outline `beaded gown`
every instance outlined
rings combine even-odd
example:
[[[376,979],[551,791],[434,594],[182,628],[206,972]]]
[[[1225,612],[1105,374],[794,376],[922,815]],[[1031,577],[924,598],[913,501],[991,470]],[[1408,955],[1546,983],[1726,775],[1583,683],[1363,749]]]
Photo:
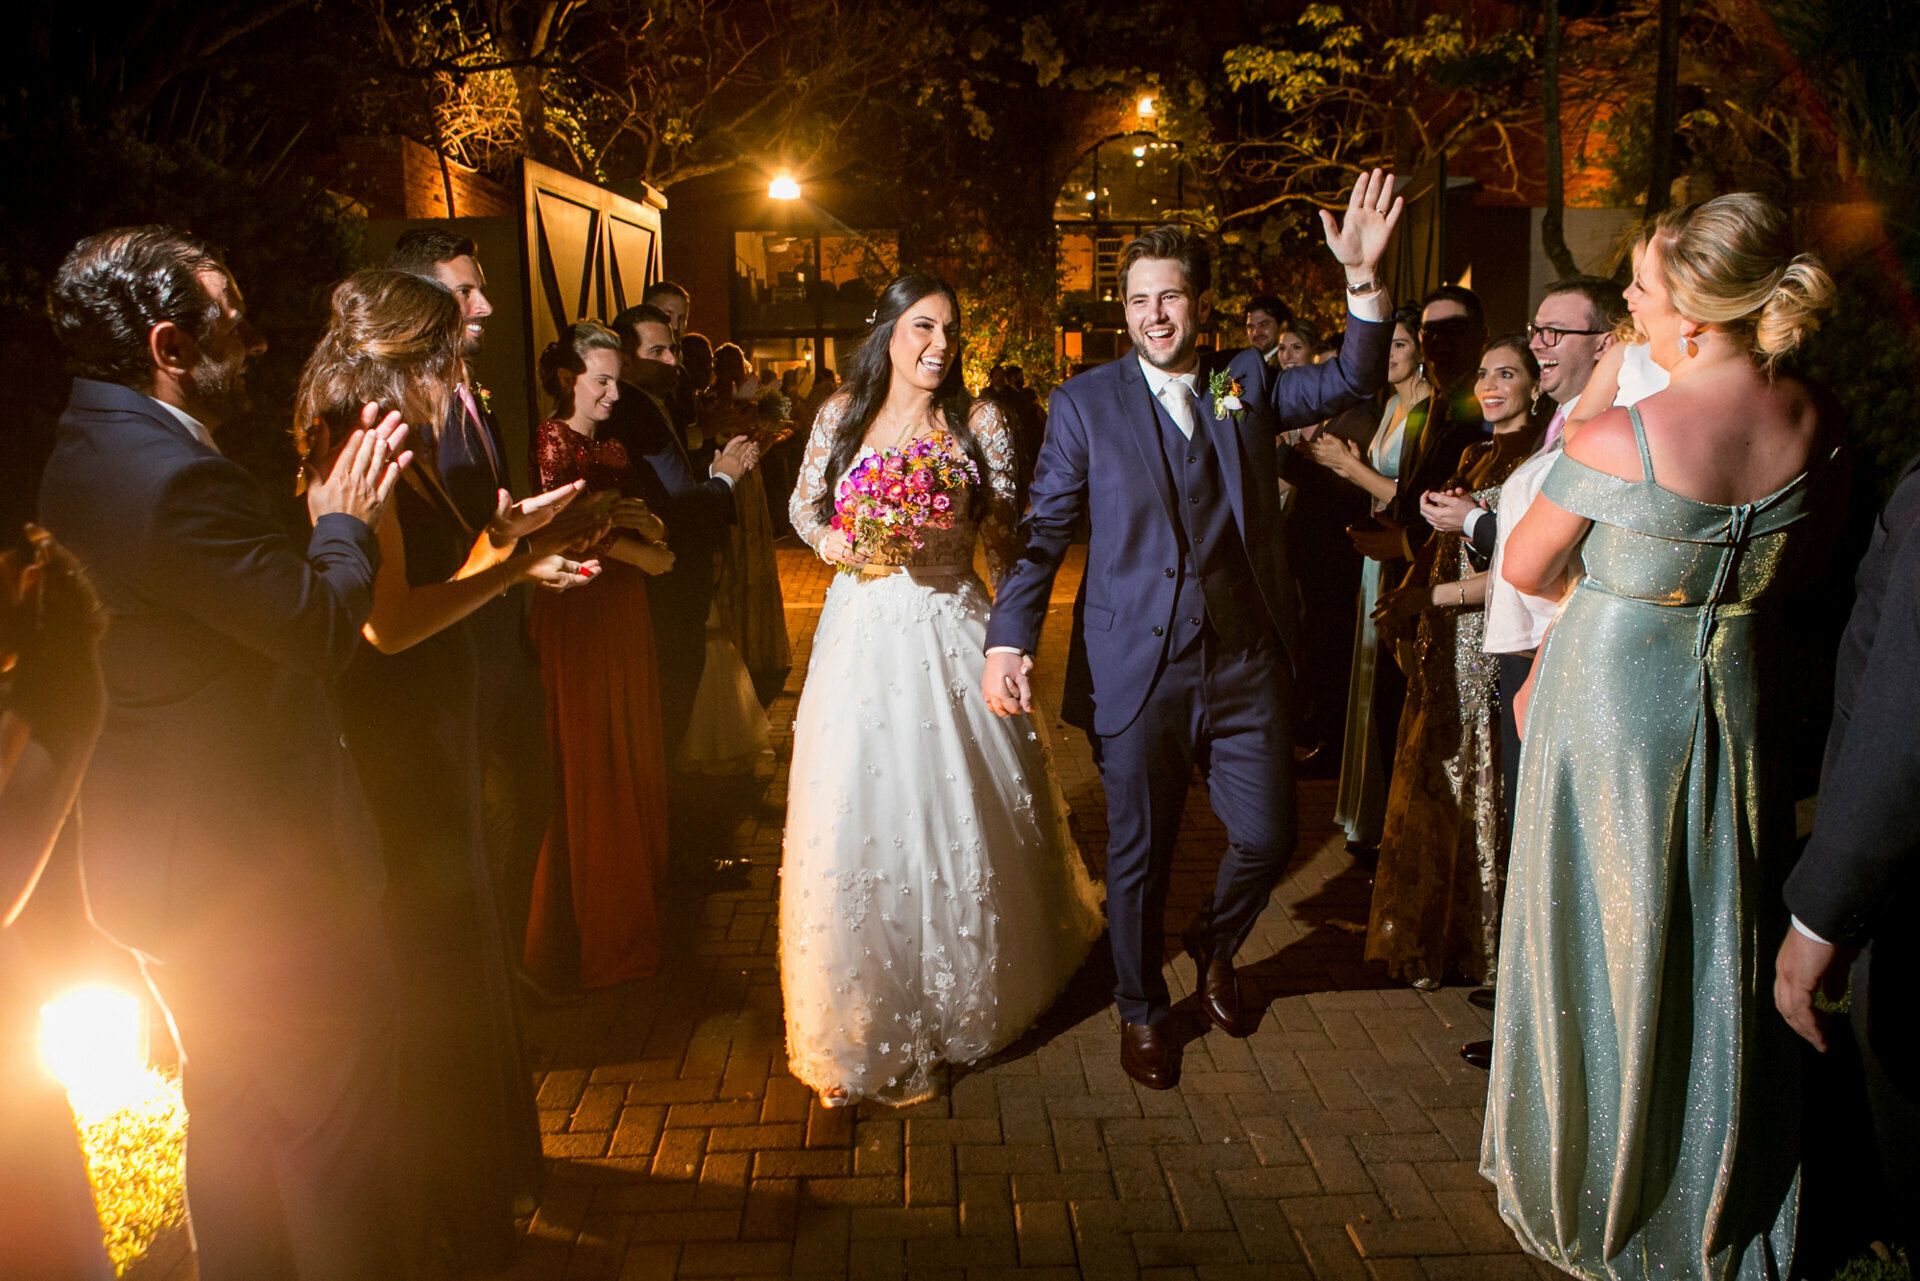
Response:
[[[1497,658],[1483,652],[1484,612],[1475,608],[1427,610],[1420,615],[1405,651],[1412,655],[1375,878],[1365,953],[1366,959],[1384,964],[1390,976],[1422,988],[1435,988],[1453,977],[1481,984],[1493,981],[1507,853],[1498,750]],[[1468,447],[1460,459],[1459,477],[1478,500],[1497,505],[1500,484],[1533,452],[1538,433],[1508,432]],[[1460,582],[1473,574],[1461,535],[1445,532],[1427,540],[1407,582],[1435,586]]]
[[[1580,1277],[1620,1281],[1678,1277],[1763,1279],[1787,1276],[1798,1206],[1797,1041],[1770,1001],[1773,950],[1787,927],[1779,891],[1793,837],[1790,790],[1776,781],[1778,726],[1772,724],[1777,600],[1816,564],[1824,541],[1826,490],[1842,469],[1827,462],[1758,502],[1729,508],[1688,499],[1658,485],[1637,410],[1629,408],[1645,479],[1627,482],[1562,455],[1546,477],[1542,497],[1594,523],[1579,549],[1586,571],[1542,646],[1527,720],[1500,959],[1492,1070],[1480,1171],[1496,1185],[1500,1211],[1527,1250]]]
[[[971,421],[988,462],[984,516],[929,535],[900,573],[836,575],[826,596],[795,721],[780,901],[780,956],[791,1072],[810,1086],[900,1105],[930,1097],[939,1062],[975,1062],[1011,1043],[1052,1004],[1103,929],[1099,900],[1066,824],[1067,813],[1037,716],[995,717],[980,692],[989,597],[972,564],[977,536],[995,575],[1014,562],[1016,448],[1001,410],[986,404]],[[789,511],[797,533],[815,547],[829,530],[818,512],[830,449],[845,403],[835,398],[822,407],[806,450]]]

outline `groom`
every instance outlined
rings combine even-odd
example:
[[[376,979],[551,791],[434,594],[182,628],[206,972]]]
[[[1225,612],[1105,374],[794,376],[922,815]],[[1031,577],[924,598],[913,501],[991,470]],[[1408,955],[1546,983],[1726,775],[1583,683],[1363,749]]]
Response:
[[[1198,967],[1201,1009],[1230,1036],[1250,1034],[1231,961],[1284,870],[1296,838],[1289,711],[1297,643],[1294,586],[1286,564],[1276,477],[1276,436],[1351,407],[1385,383],[1392,308],[1374,273],[1401,208],[1389,176],[1375,170],[1357,183],[1343,224],[1322,213],[1328,245],[1346,270],[1351,313],[1338,361],[1279,372],[1248,351],[1229,360],[1196,347],[1211,304],[1208,252],[1182,228],[1158,228],[1134,240],[1123,253],[1120,280],[1133,352],[1056,388],[1033,482],[1022,556],[999,590],[988,632],[983,692],[990,709],[1003,716],[1032,709],[1028,677],[1055,575],[1083,515],[1091,524],[1086,570],[1076,605],[1062,716],[1088,733],[1109,800],[1107,906],[1122,1025],[1121,1066],[1148,1088],[1169,1089],[1179,1081],[1177,1049],[1163,1026],[1170,1002],[1161,970],[1163,915],[1174,842],[1192,769],[1201,767],[1229,840],[1213,892],[1183,938]]]

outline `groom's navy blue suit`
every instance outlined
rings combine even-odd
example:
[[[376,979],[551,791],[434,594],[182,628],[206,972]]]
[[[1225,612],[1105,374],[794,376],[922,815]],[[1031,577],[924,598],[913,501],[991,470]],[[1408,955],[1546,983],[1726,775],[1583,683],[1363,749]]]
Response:
[[[1297,596],[1285,556],[1274,446],[1279,431],[1326,419],[1383,386],[1392,326],[1350,318],[1338,360],[1278,373],[1249,351],[1228,359],[1203,355],[1193,402],[1194,434],[1189,441],[1150,390],[1137,355],[1130,353],[1056,388],[1031,490],[1021,559],[998,591],[986,646],[1036,650],[1055,574],[1084,514],[1091,525],[1086,572],[1076,602],[1062,716],[1090,734],[1109,807],[1108,914],[1121,1016],[1129,1023],[1155,1024],[1168,1012],[1168,993],[1160,968],[1164,905],[1174,840],[1193,766],[1200,765],[1229,840],[1205,921],[1220,956],[1237,951],[1282,873],[1294,843],[1292,748],[1288,711],[1297,638]],[[1241,386],[1242,409],[1216,419],[1208,382],[1222,365]]]

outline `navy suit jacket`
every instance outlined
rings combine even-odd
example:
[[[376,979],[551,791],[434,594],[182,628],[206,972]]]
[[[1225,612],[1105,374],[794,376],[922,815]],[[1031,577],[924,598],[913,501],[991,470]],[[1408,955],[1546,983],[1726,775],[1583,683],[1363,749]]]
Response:
[[[656,624],[672,629],[692,628],[695,635],[703,638],[713,581],[712,553],[736,517],[732,489],[723,478],[697,476],[682,440],[649,396],[624,380],[605,432],[622,443],[632,461],[632,494],[645,500],[667,526],[667,543],[676,555],[673,570],[648,579],[649,598],[660,617]]]
[[[253,956],[311,950],[324,962],[342,961],[335,942],[377,915],[384,876],[380,845],[332,702],[331,683],[355,651],[370,608],[379,552],[373,531],[352,516],[323,515],[304,550],[289,539],[264,488],[240,466],[197,441],[161,405],[122,385],[77,379],[41,486],[41,519],[87,567],[111,620],[101,653],[110,709],[81,794],[81,857],[90,912],[119,942],[162,960],[242,949]]]
[[[1915,956],[1913,917],[1920,897],[1920,460],[1909,464],[1878,523],[1856,577],[1858,595],[1841,644],[1836,670],[1834,712],[1822,768],[1821,787],[1814,831],[1784,888],[1788,909],[1812,930],[1835,944],[1858,946],[1888,936],[1909,959]]]
[[[1054,578],[1084,514],[1090,522],[1087,568],[1074,609],[1074,625],[1062,714],[1069,722],[1102,736],[1116,735],[1135,719],[1153,689],[1172,635],[1182,562],[1173,484],[1164,460],[1155,405],[1135,353],[1130,352],[1055,389],[1022,529],[1023,552],[998,591],[985,643],[1036,651]],[[1287,562],[1275,471],[1278,433],[1320,421],[1364,399],[1384,384],[1392,325],[1350,319],[1338,360],[1282,372],[1267,366],[1252,351],[1203,359],[1195,406],[1196,417],[1213,436],[1236,526],[1261,593],[1290,661],[1298,652],[1295,590]],[[1242,386],[1243,410],[1215,420],[1208,378],[1222,364]]]

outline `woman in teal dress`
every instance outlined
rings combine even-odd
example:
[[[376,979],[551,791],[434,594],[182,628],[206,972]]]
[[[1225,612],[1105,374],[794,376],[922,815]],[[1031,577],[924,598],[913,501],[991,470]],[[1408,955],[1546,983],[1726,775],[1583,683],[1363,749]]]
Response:
[[[1806,388],[1771,371],[1831,306],[1832,283],[1814,261],[1793,255],[1784,214],[1759,196],[1739,194],[1663,215],[1626,295],[1671,383],[1669,391],[1593,419],[1569,445],[1503,554],[1503,575],[1519,590],[1555,597],[1585,567],[1536,659],[1531,702],[1517,702],[1525,739],[1500,955],[1493,1066],[1480,1170],[1497,1188],[1500,1211],[1527,1250],[1584,1278],[1784,1278],[1789,1271],[1798,1208],[1797,1097],[1793,1035],[1765,1003],[1768,947],[1785,927],[1778,888],[1793,835],[1790,793],[1776,782],[1783,744],[1774,720],[1780,674],[1772,666],[1778,602],[1817,567],[1841,469],[1831,461],[1830,429]]]

